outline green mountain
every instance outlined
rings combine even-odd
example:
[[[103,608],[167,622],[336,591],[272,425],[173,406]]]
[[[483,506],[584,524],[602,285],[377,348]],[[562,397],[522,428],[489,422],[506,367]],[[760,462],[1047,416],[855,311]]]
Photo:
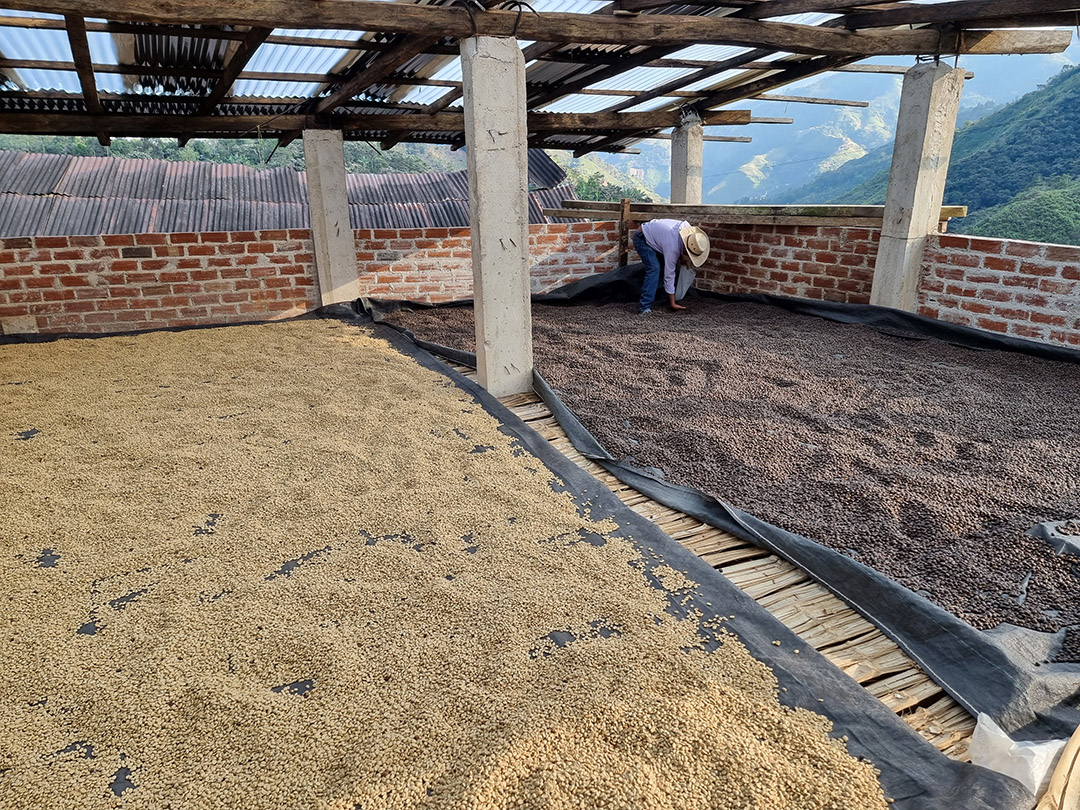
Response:
[[[1037,90],[979,120],[965,124],[956,134],[945,192],[945,204],[969,206],[969,217],[952,221],[953,230],[963,233],[1080,244],[1080,68],[1066,68]],[[822,176],[792,192],[773,196],[771,203],[799,203],[880,204],[884,202],[892,146],[883,147]]]

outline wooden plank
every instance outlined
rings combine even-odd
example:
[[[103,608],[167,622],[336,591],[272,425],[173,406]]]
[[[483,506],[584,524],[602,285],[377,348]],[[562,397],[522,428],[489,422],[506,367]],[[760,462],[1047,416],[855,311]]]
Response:
[[[737,143],[751,143],[754,138],[746,136],[730,136],[702,135],[703,141]],[[648,135],[643,138],[645,140],[655,139],[656,140],[672,140],[672,133],[656,133]]]
[[[761,101],[767,101],[791,103],[799,103],[823,105],[856,107],[865,108],[869,107],[869,102],[861,101],[801,96],[796,96],[769,94],[762,94],[752,98]]]
[[[617,260],[617,267],[624,267],[627,263],[629,248],[630,232],[632,225],[630,213],[630,204],[631,202],[629,198],[623,198],[620,203],[619,226],[619,236]]]
[[[999,17],[1017,16],[1021,17],[1028,13],[1035,12],[1043,13],[1061,11],[1071,11],[1078,8],[1077,0],[1040,0],[1036,3],[1029,0],[953,0],[947,3],[910,5],[904,4],[885,10],[863,11],[846,15],[842,23],[848,29],[943,23],[964,24]]]
[[[784,117],[770,117],[752,116],[750,122],[752,124],[793,124],[795,119]]]
[[[631,202],[631,209],[634,214],[652,213],[675,216],[688,215],[706,216],[711,215],[747,215],[841,217],[881,217],[884,213],[884,206],[876,205],[702,205]],[[618,211],[618,202],[579,200],[563,200],[563,207],[567,209],[585,209],[599,211]],[[941,206],[941,220],[966,216],[967,206]]]
[[[112,0],[107,11],[110,20],[164,24],[236,25],[306,29],[345,29],[457,38],[477,35],[518,38],[536,41],[628,45],[653,45],[725,44],[805,53],[838,54],[853,56],[940,53],[1057,53],[1068,47],[1071,32],[1045,31],[967,32],[962,40],[957,34],[930,30],[904,30],[864,33],[812,26],[727,17],[668,15],[618,16],[548,12],[538,15],[501,11],[487,11],[470,16],[464,9],[362,0],[321,0],[317,3],[297,3],[292,0],[233,0],[227,4],[212,0],[187,0],[183,3],[162,4],[156,0]],[[8,0],[5,5],[13,10],[97,16],[103,12],[99,0]]]
[[[756,225],[807,226],[826,225],[865,228],[881,228],[882,217],[794,216],[746,215],[726,215],[718,214],[705,217],[710,224],[721,225],[739,225],[743,224]],[[608,211],[592,211],[588,209],[553,209],[545,208],[541,210],[547,217],[588,219],[595,221],[604,221],[619,220],[619,214]],[[667,218],[667,215],[659,213],[640,213],[634,215],[635,221],[649,221],[655,219]]]

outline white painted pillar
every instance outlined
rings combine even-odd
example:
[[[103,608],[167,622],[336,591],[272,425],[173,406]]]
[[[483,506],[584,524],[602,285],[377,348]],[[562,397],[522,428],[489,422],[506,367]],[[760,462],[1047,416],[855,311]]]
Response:
[[[670,165],[671,179],[671,203],[676,204],[701,204],[703,188],[703,128],[700,117],[694,115],[685,117],[681,125],[674,129],[671,142],[671,161]]]
[[[533,363],[530,300],[527,175],[527,133],[524,59],[516,39],[479,36],[460,40],[467,159],[469,183],[478,376],[479,383],[496,397],[531,391]]]
[[[904,78],[881,236],[871,294],[871,303],[911,311],[916,310],[922,259],[927,237],[937,229],[965,71],[933,63],[923,63],[909,69]]]
[[[322,304],[350,302],[360,297],[355,242],[349,216],[342,132],[337,130],[304,130],[303,136],[310,218],[316,270]]]

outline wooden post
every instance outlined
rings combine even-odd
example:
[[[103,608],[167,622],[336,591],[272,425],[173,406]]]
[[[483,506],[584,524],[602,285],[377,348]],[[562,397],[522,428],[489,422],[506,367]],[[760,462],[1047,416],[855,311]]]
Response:
[[[628,260],[630,232],[632,230],[630,214],[630,204],[631,202],[629,198],[622,198],[620,206],[619,228],[618,259],[617,267],[621,267],[626,265]]]

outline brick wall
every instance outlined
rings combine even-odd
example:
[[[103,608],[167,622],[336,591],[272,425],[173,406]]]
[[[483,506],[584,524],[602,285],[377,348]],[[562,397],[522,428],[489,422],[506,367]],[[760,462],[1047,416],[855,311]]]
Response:
[[[5,333],[108,332],[283,318],[314,309],[319,301],[309,230],[185,234],[152,234],[0,239],[0,331]],[[471,297],[471,255],[468,229],[427,228],[414,230],[356,231],[360,295],[437,302]],[[614,222],[532,225],[530,231],[534,291],[542,291],[614,266],[618,231]]]
[[[287,317],[317,306],[309,231],[274,231],[195,234],[191,233],[19,238],[0,239],[0,325],[5,333],[48,332],[110,332]]]
[[[472,270],[469,228],[427,228],[427,229],[356,231],[361,296],[386,299],[402,299],[434,303],[472,298]],[[530,225],[531,288],[534,293],[544,292],[583,277],[612,269],[616,266],[618,237],[617,222]]]
[[[842,302],[865,303],[869,301],[879,231],[875,229],[831,226],[732,225],[711,223],[707,219],[695,222],[710,235],[711,248],[710,257],[698,272],[697,287],[720,293],[763,293]]]
[[[943,234],[932,236],[924,254],[918,312],[923,315],[982,329],[1074,347],[1080,346],[1080,247]]]

